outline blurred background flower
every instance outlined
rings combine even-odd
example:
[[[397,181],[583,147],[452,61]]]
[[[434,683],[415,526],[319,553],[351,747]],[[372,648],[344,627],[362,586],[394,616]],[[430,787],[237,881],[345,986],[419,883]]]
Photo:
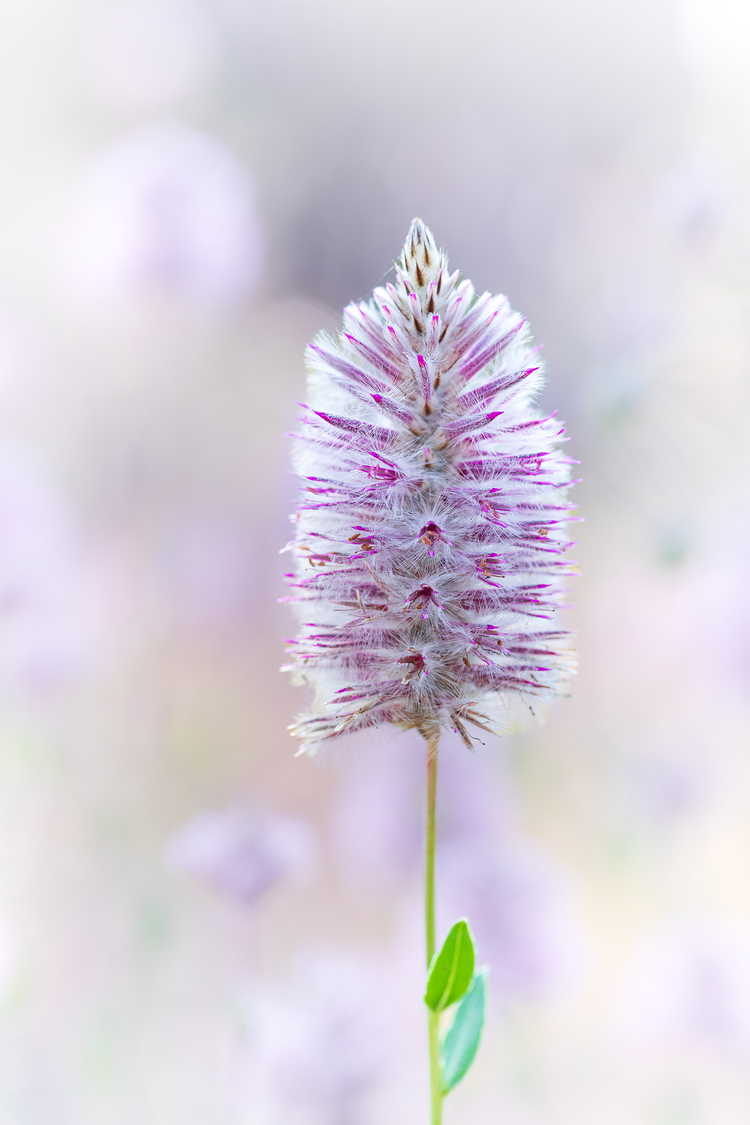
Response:
[[[310,876],[314,868],[316,840],[311,827],[302,819],[257,814],[247,809],[236,808],[227,810],[198,813],[177,832],[168,843],[167,856],[171,864],[205,881],[227,895],[247,904],[253,903],[278,882],[288,879],[297,880]]]
[[[372,952],[312,949],[302,954],[286,987],[256,989],[248,993],[246,1015],[248,1026],[248,1067],[244,1076],[245,1096],[251,1115],[272,1125],[353,1125],[385,1120],[388,1109],[382,1102],[407,1060],[419,1068],[418,1055],[404,1028],[393,968]]]
[[[0,12],[0,857],[0,1122],[4,1125],[265,1125],[336,1121],[411,1125],[425,1116],[419,884],[423,795],[419,745],[386,732],[344,747],[330,770],[295,760],[286,727],[303,702],[278,673],[292,621],[277,600],[294,491],[285,437],[304,393],[303,344],[381,281],[417,213],[481,290],[504,291],[526,313],[549,367],[549,400],[569,422],[570,453],[582,461],[576,609],[581,664],[573,698],[553,708],[546,725],[468,755],[448,746],[440,769],[439,924],[467,910],[492,973],[492,1014],[476,1068],[446,1104],[446,1119],[472,1124],[744,1125],[749,1114],[747,982],[750,848],[748,512],[750,171],[748,14],[738,0],[469,0],[459,7],[440,0],[149,0],[40,0]]]
[[[146,125],[105,147],[85,173],[69,228],[64,281],[67,292],[75,296],[83,307],[167,291],[191,302],[219,308],[236,306],[251,295],[261,271],[263,253],[260,223],[255,210],[253,186],[248,172],[230,149],[219,141],[180,124],[164,122]]]

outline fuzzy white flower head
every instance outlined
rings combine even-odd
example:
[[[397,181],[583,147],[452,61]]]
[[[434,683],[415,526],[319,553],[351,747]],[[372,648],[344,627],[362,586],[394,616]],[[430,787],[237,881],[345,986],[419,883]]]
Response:
[[[308,348],[310,406],[305,408],[294,459],[304,486],[292,545],[296,570],[288,577],[302,625],[292,648],[297,681],[315,685],[314,706],[292,729],[309,753],[323,740],[386,721],[434,739],[445,726],[453,729],[471,746],[467,723],[487,731],[507,729],[516,702],[530,709],[537,698],[560,695],[573,668],[567,634],[552,625],[571,566],[565,559],[570,460],[557,449],[565,431],[555,416],[543,417],[533,404],[542,384],[541,369],[524,320],[503,296],[477,295],[470,282],[448,272],[446,256],[420,219],[413,221],[392,283],[344,310],[344,330],[335,339],[322,332]]]

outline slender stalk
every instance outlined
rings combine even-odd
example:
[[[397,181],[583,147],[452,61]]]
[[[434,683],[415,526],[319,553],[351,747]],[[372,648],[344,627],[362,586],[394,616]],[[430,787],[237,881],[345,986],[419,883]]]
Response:
[[[425,921],[426,957],[428,970],[435,952],[435,860],[436,828],[435,819],[438,757],[438,737],[427,741],[427,814],[425,860]],[[431,1103],[431,1125],[442,1125],[442,1081],[439,1056],[439,1014],[428,1009],[429,1056]]]

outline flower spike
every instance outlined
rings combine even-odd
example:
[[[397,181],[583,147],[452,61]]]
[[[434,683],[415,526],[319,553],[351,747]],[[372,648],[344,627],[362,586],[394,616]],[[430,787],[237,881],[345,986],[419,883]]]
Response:
[[[294,458],[303,489],[293,539],[294,573],[287,578],[303,625],[290,650],[297,682],[315,686],[315,702],[292,729],[309,754],[325,741],[381,722],[418,730],[428,739],[441,729],[453,729],[471,746],[467,722],[483,731],[505,729],[515,700],[533,712],[538,699],[562,694],[574,667],[567,633],[549,626],[561,606],[566,576],[574,571],[565,558],[571,461],[558,450],[564,431],[555,415],[545,417],[533,406],[544,378],[525,320],[512,310],[506,297],[475,293],[470,282],[448,272],[448,260],[421,219],[414,219],[395,269],[395,281],[344,311],[344,330],[334,338],[322,332],[307,349],[310,407],[305,407]]]

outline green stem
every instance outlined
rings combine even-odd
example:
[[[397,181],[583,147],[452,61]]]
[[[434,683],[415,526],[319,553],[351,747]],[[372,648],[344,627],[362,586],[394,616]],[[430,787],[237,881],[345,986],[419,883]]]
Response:
[[[425,860],[425,921],[426,955],[428,971],[435,953],[435,855],[436,833],[435,817],[438,755],[438,737],[427,741],[427,814]],[[431,1103],[431,1125],[442,1125],[442,1079],[439,1055],[439,1014],[428,1009],[429,1056]]]

